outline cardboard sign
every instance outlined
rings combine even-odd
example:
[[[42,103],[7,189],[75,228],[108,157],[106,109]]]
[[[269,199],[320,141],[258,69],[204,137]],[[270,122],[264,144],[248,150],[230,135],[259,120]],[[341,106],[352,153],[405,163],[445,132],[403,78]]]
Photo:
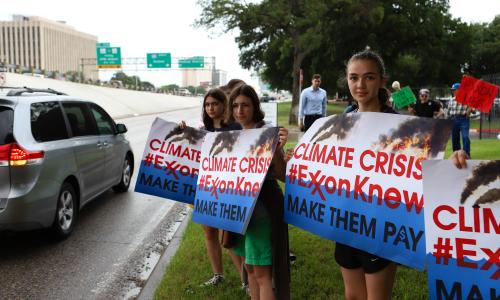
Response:
[[[278,127],[208,133],[202,146],[201,158],[193,216],[193,221],[210,226],[242,234],[245,233],[258,197],[276,148],[278,140]]]
[[[411,104],[416,102],[417,99],[410,88],[410,87],[406,86],[399,91],[392,94],[392,97],[396,107],[398,109],[405,107]]]
[[[452,122],[448,120],[441,120],[389,114],[367,112],[344,114],[318,119],[304,135],[294,150],[293,158],[287,163],[286,183],[284,205],[286,222],[328,239],[357,248],[414,268],[423,269],[425,260],[425,248],[421,160],[443,158],[445,146],[451,133]]]
[[[168,122],[157,117],[152,125],[143,154],[135,188],[136,192],[144,193],[189,204],[193,204],[196,190],[196,185],[201,154],[201,147],[206,131],[188,127],[184,130],[180,129],[176,123]]]
[[[423,165],[423,179],[425,202],[426,252],[428,268],[429,299],[498,299],[500,290],[500,161],[467,161],[467,169],[458,169],[448,160],[443,161],[426,161]]]
[[[495,98],[499,91],[499,87],[490,83],[477,79],[465,75],[462,79],[461,83],[456,95],[456,101],[460,103],[464,104],[470,107],[479,109],[482,112],[486,113],[490,111],[492,105]]]

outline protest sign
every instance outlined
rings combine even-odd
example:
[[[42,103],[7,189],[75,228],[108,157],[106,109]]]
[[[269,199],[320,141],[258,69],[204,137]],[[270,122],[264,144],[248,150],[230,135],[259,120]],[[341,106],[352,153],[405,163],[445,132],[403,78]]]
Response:
[[[193,205],[195,193],[203,138],[207,132],[189,127],[181,130],[176,123],[168,122],[156,117],[153,123],[147,140],[140,167],[134,191],[138,192],[153,195]]]
[[[411,104],[416,102],[416,98],[409,86],[407,86],[398,91],[393,93],[392,96],[394,103],[397,109],[399,109],[407,106]]]
[[[394,114],[370,113],[366,112],[337,115],[317,120],[306,133],[295,148],[292,159],[288,162],[285,195],[285,219],[287,223],[297,226],[318,235],[377,255],[415,268],[424,269],[425,249],[421,161],[425,159],[443,158],[445,146],[450,135],[452,125],[450,121],[406,116]]]
[[[474,161],[468,160],[466,169],[459,169],[454,166],[451,161],[429,161],[423,163],[423,183],[426,202],[425,207],[426,249],[428,268],[428,280],[430,299],[498,299],[500,295],[500,167],[500,161]]]
[[[463,104],[473,108],[476,108],[485,113],[489,112],[493,103],[494,99],[498,93],[499,87],[490,83],[468,76],[463,76],[461,83],[456,95],[456,101]]]
[[[245,232],[273,156],[278,140],[278,127],[210,133],[206,135],[202,148],[200,171],[198,178],[196,196],[193,215],[193,221],[210,226],[242,234]]]

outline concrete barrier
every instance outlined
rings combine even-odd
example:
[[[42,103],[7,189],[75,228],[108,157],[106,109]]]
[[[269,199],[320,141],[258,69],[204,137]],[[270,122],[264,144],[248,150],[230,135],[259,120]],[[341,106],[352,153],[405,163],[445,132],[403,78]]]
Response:
[[[198,97],[188,97],[160,94],[149,92],[135,91],[90,85],[37,77],[12,73],[4,73],[6,78],[5,86],[39,88],[50,88],[67,94],[74,97],[93,101],[101,106],[114,118],[120,118],[137,115],[150,114],[195,107],[200,107],[201,99]]]

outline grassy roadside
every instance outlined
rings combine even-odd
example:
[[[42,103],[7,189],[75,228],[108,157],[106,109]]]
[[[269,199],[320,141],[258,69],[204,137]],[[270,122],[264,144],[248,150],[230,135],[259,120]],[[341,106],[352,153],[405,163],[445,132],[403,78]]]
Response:
[[[211,288],[202,288],[198,286],[210,277],[211,273],[204,243],[204,236],[200,225],[190,221],[180,247],[167,269],[163,279],[156,291],[154,299],[244,299],[245,295],[240,289],[239,277],[231,263],[230,259],[224,249],[223,260],[226,279],[225,283]],[[343,299],[343,285],[339,267],[333,257],[334,243],[319,237],[293,226],[289,226],[290,242],[291,249],[297,256],[297,261],[291,267],[292,280],[291,287],[292,299]],[[427,299],[428,291],[426,273],[400,266],[397,273],[393,296],[394,299]],[[476,159],[500,159],[500,140],[471,140],[472,157]],[[290,104],[285,103],[278,106],[279,113],[278,120],[279,124],[287,119]],[[288,142],[286,148],[293,147],[298,141],[292,137]],[[447,145],[446,158],[451,154],[451,142]],[[332,106],[332,110],[342,111],[344,107]]]
[[[291,105],[291,102],[283,102],[278,104],[278,125],[287,127],[291,130],[298,130],[298,125],[296,124],[289,125],[288,123],[289,113]],[[346,103],[339,103],[331,104],[333,103],[328,103],[327,108],[327,115],[331,115],[341,113],[343,112],[346,106]]]

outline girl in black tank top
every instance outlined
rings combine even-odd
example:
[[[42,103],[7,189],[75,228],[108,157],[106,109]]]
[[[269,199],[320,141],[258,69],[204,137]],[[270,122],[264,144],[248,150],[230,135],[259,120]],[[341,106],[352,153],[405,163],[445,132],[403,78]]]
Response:
[[[341,267],[342,274],[345,287],[345,299],[389,299],[391,296],[397,265],[393,262],[376,256],[361,250],[356,249],[336,242],[335,258]],[[387,105],[388,99],[388,94],[384,86],[386,82],[385,69],[383,62],[379,55],[369,50],[365,50],[352,56],[348,62],[346,72],[349,89],[352,96],[358,103],[358,107],[351,112],[373,112],[396,113],[391,107]]]

